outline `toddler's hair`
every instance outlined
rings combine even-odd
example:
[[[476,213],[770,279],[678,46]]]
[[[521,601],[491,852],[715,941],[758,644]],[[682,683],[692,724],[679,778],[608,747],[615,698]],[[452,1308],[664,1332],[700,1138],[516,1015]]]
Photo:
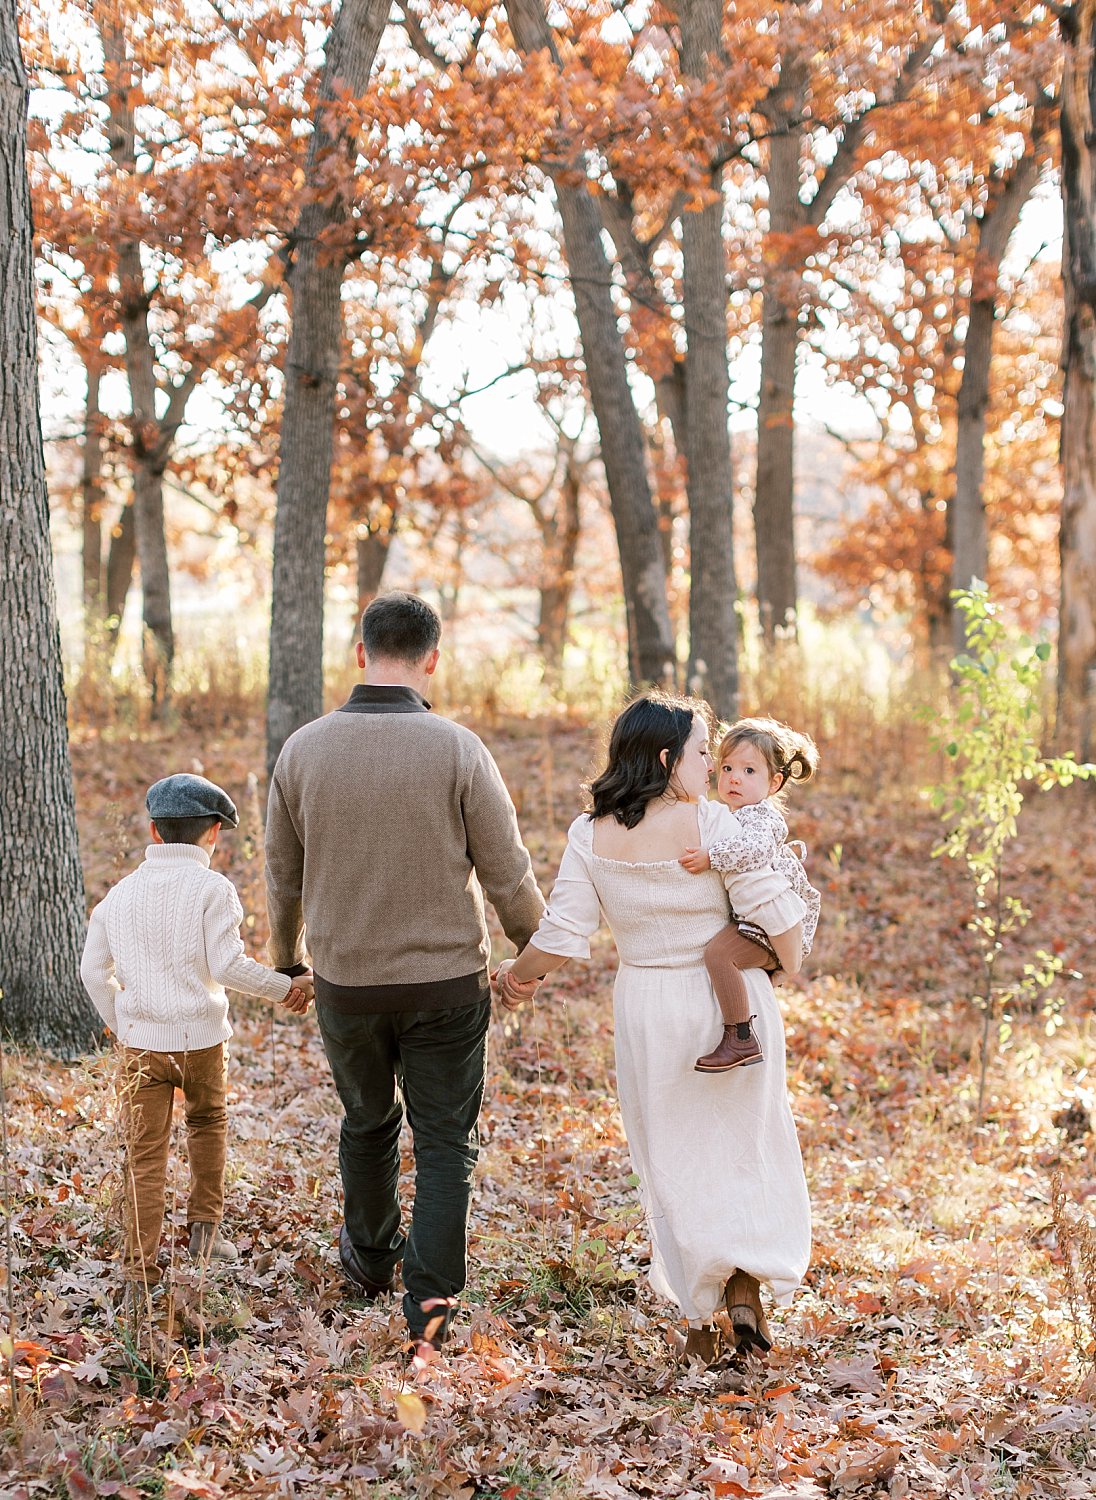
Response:
[[[789,781],[800,783],[810,780],[816,772],[819,762],[819,752],[811,738],[770,717],[752,717],[738,720],[725,731],[719,745],[717,763],[739,744],[749,743],[759,751],[771,775],[781,777],[781,785],[775,796],[779,796]]]

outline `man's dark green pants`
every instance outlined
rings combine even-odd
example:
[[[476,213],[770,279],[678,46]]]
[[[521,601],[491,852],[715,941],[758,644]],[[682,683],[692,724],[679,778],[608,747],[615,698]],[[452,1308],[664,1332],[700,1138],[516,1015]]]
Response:
[[[422,1336],[443,1315],[447,1327],[451,1306],[423,1309],[432,1299],[456,1299],[467,1280],[467,1229],[473,1177],[479,1149],[478,1118],[484,1091],[491,1000],[486,980],[478,1002],[457,1008],[354,1014],[317,1002],[316,1011],[323,1042],[345,1115],[341,1129],[339,1159],[343,1186],[345,1225],[363,1270],[371,1280],[385,1284],[403,1259],[404,1311],[412,1337]],[[413,1136],[416,1171],[415,1200],[408,1233],[403,1233],[399,1199],[400,1137],[405,1111]]]

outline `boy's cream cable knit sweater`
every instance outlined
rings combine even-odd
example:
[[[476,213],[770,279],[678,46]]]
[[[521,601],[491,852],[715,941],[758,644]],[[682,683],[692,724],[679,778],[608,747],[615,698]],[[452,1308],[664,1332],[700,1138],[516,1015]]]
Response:
[[[225,987],[275,1001],[284,999],[292,985],[289,978],[246,957],[239,930],[244,913],[232,882],[210,868],[207,851],[190,844],[151,844],[146,850],[144,863],[112,889],[92,911],[80,975],[100,1015],[121,1042],[130,1047],[163,1052],[194,1051],[217,1045],[232,1036]]]

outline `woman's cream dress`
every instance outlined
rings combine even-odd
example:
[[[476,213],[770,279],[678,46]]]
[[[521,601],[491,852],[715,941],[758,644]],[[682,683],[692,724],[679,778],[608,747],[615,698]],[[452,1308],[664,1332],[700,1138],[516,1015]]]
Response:
[[[803,918],[805,906],[776,873],[691,875],[675,861],[631,863],[603,858],[593,852],[594,823],[584,815],[574,822],[547,912],[531,942],[544,952],[589,959],[589,939],[604,918],[614,936],[620,963],[614,991],[616,1070],[621,1112],[652,1240],[651,1282],[656,1291],[677,1303],[684,1318],[708,1320],[720,1304],[726,1280],[738,1269],[768,1283],[779,1305],[788,1302],[807,1269],[810,1247],[810,1209],[797,1136],[787,1097],[783,1026],[770,981],[760,969],[743,972],[765,1062],[719,1075],[695,1072],[695,1058],[717,1045],[722,1021],[703,961],[704,946],[729,920],[728,894],[739,916],[778,934]],[[736,836],[734,814],[719,803],[703,801],[698,810],[702,845]]]

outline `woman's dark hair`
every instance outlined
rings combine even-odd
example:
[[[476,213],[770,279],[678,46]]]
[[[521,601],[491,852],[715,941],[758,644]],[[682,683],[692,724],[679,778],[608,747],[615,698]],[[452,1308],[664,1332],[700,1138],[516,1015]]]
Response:
[[[651,691],[633,700],[620,714],[612,727],[606,768],[588,787],[592,802],[591,819],[611,816],[630,830],[639,824],[650,802],[666,793],[698,716],[710,726],[710,711],[703,701]],[[660,757],[666,751],[665,765]]]

